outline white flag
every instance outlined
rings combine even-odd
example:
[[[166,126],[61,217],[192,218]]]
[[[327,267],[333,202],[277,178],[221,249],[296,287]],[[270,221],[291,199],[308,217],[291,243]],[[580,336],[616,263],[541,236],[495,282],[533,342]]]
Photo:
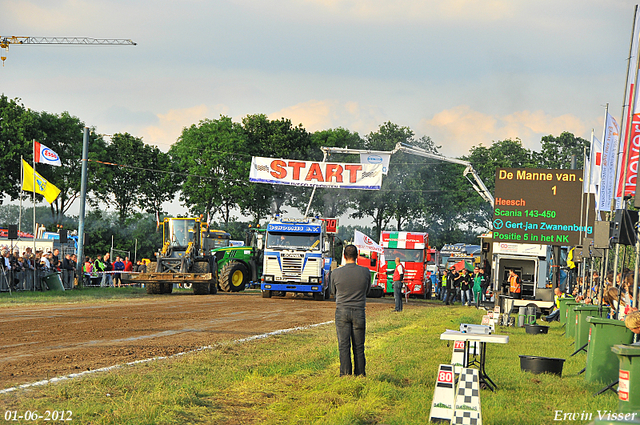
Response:
[[[55,166],[62,166],[61,161],[57,153],[45,146],[34,140],[34,162],[39,163],[43,163]]]
[[[598,200],[596,207],[597,211],[611,211],[611,203],[614,193],[616,178],[615,174],[616,170],[616,148],[619,142],[619,128],[617,122],[611,115],[607,113],[604,144],[603,142],[601,169],[601,175]]]
[[[356,230],[354,230],[354,245],[360,249],[364,249],[382,254],[384,253],[384,249],[376,243],[369,237],[363,233]]]

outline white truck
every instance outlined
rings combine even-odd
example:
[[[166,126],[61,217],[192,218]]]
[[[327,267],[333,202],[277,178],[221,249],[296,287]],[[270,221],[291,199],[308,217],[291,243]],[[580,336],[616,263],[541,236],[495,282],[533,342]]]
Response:
[[[551,245],[519,244],[503,242],[493,242],[491,246],[491,266],[492,274],[490,287],[495,295],[503,293],[508,295],[508,282],[509,270],[514,270],[521,279],[521,299],[513,300],[513,307],[536,306],[539,311],[548,313],[553,307],[553,290],[548,280],[551,254]],[[496,296],[493,301],[500,302],[503,297],[498,300]],[[506,305],[501,305],[503,312]]]
[[[287,219],[276,216],[267,226],[262,275],[261,289],[263,298],[270,298],[273,294],[286,295],[287,292],[312,294],[314,299],[319,300],[329,299],[330,291],[328,277],[331,266],[330,243],[326,230],[326,222],[317,218],[295,219]]]

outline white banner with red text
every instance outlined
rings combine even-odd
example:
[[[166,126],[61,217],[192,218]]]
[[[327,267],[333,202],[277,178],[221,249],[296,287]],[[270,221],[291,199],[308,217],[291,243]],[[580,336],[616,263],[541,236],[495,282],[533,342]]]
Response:
[[[251,167],[249,179],[252,182],[301,186],[313,186],[333,188],[376,190],[381,188],[383,169],[381,164],[362,164],[322,162],[257,157],[253,157]]]

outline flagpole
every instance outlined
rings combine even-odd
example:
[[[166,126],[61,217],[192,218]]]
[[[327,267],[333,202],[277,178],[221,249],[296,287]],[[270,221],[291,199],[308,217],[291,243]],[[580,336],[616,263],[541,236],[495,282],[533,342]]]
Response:
[[[633,52],[634,37],[636,37],[635,30],[637,17],[638,5],[636,5],[634,9],[634,14],[630,44],[628,58],[628,63],[625,82],[623,98],[620,131],[621,136],[623,135],[623,128],[628,135],[627,138],[621,137],[620,143],[630,137],[632,127],[630,124],[633,118],[633,108],[635,101],[635,91],[637,82],[639,59],[638,51]],[[627,98],[627,90],[629,87],[629,77],[631,65],[631,60],[635,52],[636,55],[636,65],[634,73],[634,93],[632,93],[632,98],[629,105],[626,104]],[[619,142],[616,151],[615,164],[616,170],[615,177],[616,181],[618,177],[618,170],[620,151],[620,144]],[[615,209],[614,203],[617,191],[615,183],[612,198],[612,206],[611,210]],[[625,109],[628,105],[629,109],[630,117],[631,120],[625,120]],[[626,157],[621,160],[626,167]],[[623,199],[624,197],[624,190],[623,188]]]
[[[33,147],[33,184],[32,188],[33,192],[33,231],[34,229],[33,236],[33,240],[34,246],[33,250],[34,260],[34,272],[33,287],[35,291],[36,279],[36,271],[37,267],[35,263],[36,263],[36,241],[37,237],[36,224],[35,196],[36,194],[36,177],[35,158],[36,154],[35,153],[35,138],[32,145]]]
[[[22,207],[22,194],[24,179],[24,177],[23,156],[21,154],[21,162],[20,160],[21,168],[20,181],[19,202],[19,216],[18,229],[18,233],[22,232],[21,231],[21,227]]]
[[[627,138],[624,139],[627,143],[626,149],[622,152],[623,156],[621,164],[623,168],[622,173],[622,208],[626,209],[624,201],[626,190],[626,183],[628,162],[628,158],[630,154],[631,142],[631,137],[633,126],[634,111],[637,91],[638,73],[638,68],[640,65],[640,56],[636,50],[636,64],[634,72],[634,89],[631,95],[631,101],[629,105],[629,119],[626,123],[625,133]],[[613,272],[614,273],[613,286],[617,287],[616,277],[618,272],[619,248],[620,244],[616,242]],[[629,66],[631,63],[631,58],[635,33],[635,29],[637,10],[637,4],[634,15],[634,26],[632,31],[632,35],[629,59]],[[614,185],[614,192],[612,196],[611,209],[612,213],[615,213],[617,189]],[[617,157],[618,158],[620,154],[620,144],[619,142]],[[628,85],[628,81],[625,85],[625,101],[626,99],[626,90]],[[617,181],[619,169],[616,171],[616,179]],[[620,161],[616,159],[616,168]],[[629,68],[626,75],[628,80]],[[637,42],[640,44],[640,37]],[[624,110],[624,101],[623,103],[623,112]],[[624,111],[623,118],[624,120]]]
[[[594,137],[594,131],[592,128],[591,137],[591,148],[589,164],[587,172],[587,186],[586,195],[587,199],[586,206],[586,213],[584,210],[584,193],[581,199],[581,221],[584,216],[584,235],[582,238],[582,262],[581,273],[583,280],[583,286],[585,285],[586,267],[587,266],[585,253],[587,252],[584,242],[587,235],[586,229],[588,225],[589,208],[589,204],[591,184],[591,178],[593,163]],[[586,145],[583,150],[583,164],[587,164],[586,157]],[[583,180],[584,178],[585,170],[583,167]]]

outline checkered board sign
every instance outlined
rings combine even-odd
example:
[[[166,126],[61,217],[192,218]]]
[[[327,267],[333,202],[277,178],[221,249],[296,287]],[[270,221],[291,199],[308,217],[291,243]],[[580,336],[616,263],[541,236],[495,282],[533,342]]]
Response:
[[[382,247],[387,248],[423,249],[427,248],[428,240],[428,233],[394,232],[382,232],[381,239],[381,243]]]
[[[455,409],[452,424],[465,425],[482,425],[481,409],[480,405],[479,376],[477,369],[465,368],[461,370],[456,396]]]

